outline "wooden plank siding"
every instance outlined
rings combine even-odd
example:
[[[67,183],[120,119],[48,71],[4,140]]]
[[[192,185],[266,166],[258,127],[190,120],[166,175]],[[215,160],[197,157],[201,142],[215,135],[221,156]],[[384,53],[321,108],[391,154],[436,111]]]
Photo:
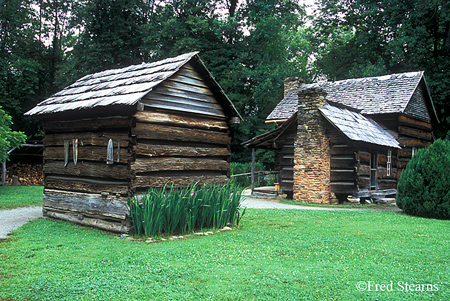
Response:
[[[162,187],[168,183],[176,185],[185,186],[195,182],[225,184],[229,180],[230,168],[230,145],[231,141],[228,124],[223,109],[214,96],[214,91],[211,91],[199,74],[189,64],[182,67],[180,71],[157,87],[143,98],[144,110],[134,114],[135,125],[132,129],[131,133],[136,142],[131,151],[136,155],[136,160],[130,164],[130,169],[133,176],[132,186],[135,191],[145,190],[149,187]]]
[[[217,101],[214,96],[214,91],[211,91],[198,73],[188,63],[179,70],[175,75],[162,83],[150,93],[145,96],[141,101],[146,108],[153,109],[158,109],[203,115],[225,118],[225,114],[222,107]]]

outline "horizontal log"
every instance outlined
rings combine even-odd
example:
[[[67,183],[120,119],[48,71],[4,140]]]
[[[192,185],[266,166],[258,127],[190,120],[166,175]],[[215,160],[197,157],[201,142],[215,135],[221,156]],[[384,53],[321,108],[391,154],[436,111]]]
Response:
[[[83,161],[97,161],[105,163],[107,158],[107,151],[106,147],[100,147],[78,146],[78,162]],[[64,147],[46,147],[44,150],[44,160],[64,160]],[[127,147],[121,147],[119,159],[119,163],[127,163],[128,161],[132,160],[133,156],[128,151]],[[117,162],[117,147],[114,151],[114,162]],[[72,159],[73,157],[72,152],[72,148],[70,148],[70,153],[69,158]]]
[[[66,140],[72,141],[74,139],[78,139],[79,146],[107,146],[110,139],[112,139],[115,147],[117,147],[117,143],[120,142],[121,147],[127,148],[132,138],[128,136],[128,131],[123,133],[105,132],[84,132],[48,134],[45,134],[43,140],[45,146],[63,146]]]
[[[353,169],[356,163],[353,157],[349,157],[339,158],[332,157],[330,161],[331,161],[331,169]]]
[[[412,157],[412,148],[408,148],[406,147],[404,148],[403,148],[399,150],[398,151],[398,155],[399,159],[406,158],[411,159]]]
[[[415,128],[423,129],[429,131],[433,130],[432,129],[432,127],[431,123],[423,121],[418,120],[404,115],[400,115],[398,119],[400,125],[404,125]]]
[[[227,161],[223,160],[219,160],[204,158],[172,158],[156,157],[154,158],[137,158],[136,161],[131,164],[131,169],[138,173],[146,172],[178,170],[216,170],[225,171],[229,169],[230,165]]]
[[[71,222],[85,226],[93,227],[108,231],[120,233],[131,233],[132,225],[124,225],[120,222],[116,222],[112,221],[104,220],[97,218],[93,218],[88,216],[84,217],[84,215],[80,220],[80,215],[76,213],[66,213],[55,211],[48,209],[44,215],[53,218],[67,221]]]
[[[293,170],[291,169],[292,170],[287,169],[283,169],[279,171],[279,174],[280,178],[285,179],[292,179],[294,174]]]
[[[336,193],[344,193],[351,194],[357,190],[357,186],[352,182],[337,182],[333,183],[333,181],[330,185],[331,192]]]
[[[382,190],[389,189],[396,189],[397,185],[397,181],[394,179],[380,179],[382,180],[378,180],[378,189],[384,189]]]
[[[98,193],[106,192],[112,194],[116,194],[127,195],[129,191],[128,183],[126,182],[102,181],[92,179],[74,178],[67,177],[47,176],[45,180],[45,187],[51,189],[80,192],[91,193]]]
[[[380,179],[387,179],[396,178],[397,169],[395,168],[391,168],[391,175],[389,176],[387,176],[387,168],[385,167],[379,167],[377,170],[377,178]]]
[[[131,119],[127,117],[112,117],[110,118],[104,118],[86,119],[70,121],[50,121],[45,123],[44,128],[44,132],[60,132],[58,133],[67,132],[72,132],[95,131],[105,129],[118,129],[122,128],[127,129],[131,127],[132,123]]]
[[[79,162],[75,167],[71,161],[65,168],[64,161],[55,161],[53,162],[46,162],[44,165],[44,174],[47,175],[51,174],[68,175],[86,177],[94,177],[116,179],[121,179],[125,180],[130,178],[131,174],[126,165],[120,165],[116,164],[108,165],[106,163],[86,162]]]
[[[127,214],[129,214],[128,205],[125,198],[119,198],[108,196],[103,198],[101,194],[93,194],[74,192],[55,190],[45,188],[43,196],[43,206],[46,207],[70,211],[80,213],[92,214],[119,219],[125,220]]]
[[[284,157],[280,160],[282,165],[284,166],[288,166],[292,167],[293,165],[293,163],[294,159],[292,158],[289,157],[291,156],[286,156],[288,157]]]
[[[377,162],[379,166],[382,165],[382,166],[386,166],[387,164],[387,155],[382,154],[378,154],[377,158]]]
[[[139,111],[134,116],[138,122],[149,123],[154,123],[168,125],[173,125],[181,127],[197,128],[202,129],[224,130],[228,130],[228,126],[225,120],[221,120],[207,119],[182,116],[166,113],[155,112],[147,111]]]
[[[163,187],[167,184],[169,185],[182,186],[186,187],[193,183],[205,183],[226,184],[229,180],[228,176],[223,175],[218,176],[178,176],[168,177],[146,176],[137,176],[132,186],[139,187],[155,187],[153,188]]]
[[[402,135],[408,136],[410,137],[417,138],[429,141],[433,140],[432,139],[432,135],[431,131],[424,131],[419,129],[415,129],[403,126],[399,126],[398,129],[399,133]]]
[[[230,142],[230,138],[227,133],[195,129],[191,129],[178,127],[166,126],[151,124],[137,123],[135,128],[133,130],[133,134],[137,136],[138,139],[156,139],[176,141],[191,142],[198,142],[214,144],[219,145],[228,145]]]
[[[331,132],[328,136],[330,139],[331,144],[336,145],[343,145],[347,143],[348,141],[348,139],[339,132],[334,133],[336,134],[331,134]]]
[[[330,154],[333,155],[354,155],[354,151],[351,147],[344,145],[332,145],[330,149]]]
[[[361,163],[365,163],[370,164],[371,160],[371,154],[367,152],[359,151],[358,152],[356,155],[356,160],[357,160]]]
[[[358,175],[361,176],[370,176],[371,170],[370,166],[366,165],[359,165],[358,168]]]
[[[411,159],[407,159],[403,158],[402,160],[398,160],[397,164],[397,168],[400,169],[405,169],[407,165],[410,160]]]
[[[340,182],[350,180],[354,178],[355,177],[355,173],[354,170],[334,170],[332,169],[330,173],[330,181],[333,182]]]
[[[370,188],[370,177],[360,177],[357,179],[357,183],[358,187],[363,188]]]
[[[179,146],[165,145],[154,145],[139,143],[137,143],[133,149],[136,155],[142,155],[151,157],[162,156],[187,156],[191,157],[193,156],[197,157],[212,156],[230,156],[230,151],[226,148],[218,148],[196,147]]]
[[[431,142],[413,138],[401,137],[399,139],[399,143],[402,148],[405,147],[412,147],[425,148],[431,145]]]

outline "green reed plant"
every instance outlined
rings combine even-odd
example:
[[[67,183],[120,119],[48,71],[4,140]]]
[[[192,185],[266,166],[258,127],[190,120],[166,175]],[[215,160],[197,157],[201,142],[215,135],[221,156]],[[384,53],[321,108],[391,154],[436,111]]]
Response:
[[[130,215],[136,234],[139,235],[151,236],[163,234],[172,234],[185,233],[208,228],[222,228],[229,223],[233,226],[237,226],[246,209],[241,207],[241,200],[242,188],[234,185],[202,185],[192,184],[187,187],[177,187],[173,186],[161,188],[150,188],[147,192],[142,195],[132,197],[128,199]]]

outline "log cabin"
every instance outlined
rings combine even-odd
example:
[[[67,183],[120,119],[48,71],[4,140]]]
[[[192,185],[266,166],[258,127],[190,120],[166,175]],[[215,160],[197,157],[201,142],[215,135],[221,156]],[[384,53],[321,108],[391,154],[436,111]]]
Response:
[[[43,211],[46,216],[122,233],[130,232],[131,224],[128,218],[127,197],[144,191],[151,187],[162,187],[167,184],[185,186],[195,182],[225,184],[230,178],[230,124],[239,122],[241,118],[234,106],[203,63],[197,51],[151,63],[145,63],[124,68],[99,72],[85,76],[39,104],[24,114],[44,121],[44,178]]]
[[[297,78],[289,78],[285,80],[285,96],[266,119],[267,123],[276,123],[278,128],[243,143],[248,147],[272,149],[275,153],[276,169],[279,173],[280,190],[293,200],[315,203],[330,203],[336,200],[345,201],[350,196],[365,198],[376,198],[396,194],[396,186],[401,173],[418,148],[429,146],[433,139],[431,123],[439,121],[425,80],[423,72],[411,72],[386,76],[307,84]]]

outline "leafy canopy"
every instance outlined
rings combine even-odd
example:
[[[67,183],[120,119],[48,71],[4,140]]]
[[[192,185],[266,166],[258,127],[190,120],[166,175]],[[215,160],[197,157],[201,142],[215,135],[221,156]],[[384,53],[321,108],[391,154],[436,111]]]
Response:
[[[20,144],[25,142],[26,136],[24,133],[11,130],[12,121],[10,116],[6,114],[4,110],[3,111],[0,106],[0,161],[2,162],[8,158],[8,152],[11,148],[20,146]]]

